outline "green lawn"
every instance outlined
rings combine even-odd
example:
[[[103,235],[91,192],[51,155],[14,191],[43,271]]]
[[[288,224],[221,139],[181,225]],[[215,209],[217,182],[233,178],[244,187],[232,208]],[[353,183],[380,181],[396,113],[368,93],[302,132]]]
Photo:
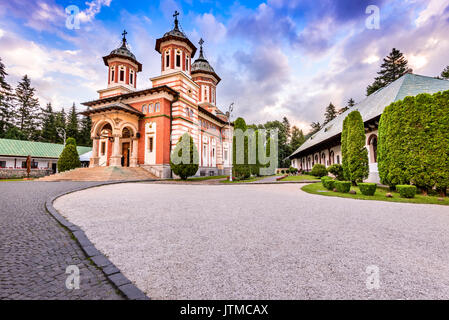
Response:
[[[314,176],[308,175],[298,175],[294,176],[289,176],[281,180],[282,181],[312,181],[316,180],[319,181],[320,179]]]
[[[188,178],[187,181],[204,181],[208,180],[223,179],[227,178],[226,174],[221,176],[212,176],[200,177],[192,178]]]
[[[32,181],[32,180],[16,179],[0,179],[0,182],[10,182],[25,181]]]
[[[380,188],[378,187],[374,196],[368,196],[362,195],[358,187],[352,187],[350,188],[358,193],[354,195],[347,193],[339,193],[330,191],[323,187],[321,183],[314,183],[302,187],[302,190],[309,193],[314,194],[326,196],[348,198],[364,200],[389,201],[388,202],[416,203],[426,204],[449,205],[449,197],[445,197],[443,201],[439,201],[437,196],[424,196],[420,194],[416,195],[416,197],[412,199],[401,198],[397,192],[391,192],[394,198],[387,198],[386,195],[390,191],[386,188]]]
[[[268,177],[266,176],[262,176],[264,177],[255,177],[245,180],[236,180],[232,181],[232,182],[228,180],[220,181],[222,183],[245,183],[254,182]]]

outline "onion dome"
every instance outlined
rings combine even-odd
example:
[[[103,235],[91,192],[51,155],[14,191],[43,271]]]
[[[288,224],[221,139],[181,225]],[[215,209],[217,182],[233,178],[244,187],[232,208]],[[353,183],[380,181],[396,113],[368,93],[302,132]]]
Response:
[[[203,49],[204,40],[202,38],[199,42],[200,46],[200,54],[199,58],[195,60],[191,67],[191,74],[200,73],[210,74],[216,78],[218,82],[217,83],[221,81],[221,78],[218,76],[213,68],[205,58],[204,56]]]
[[[163,37],[156,40],[156,45],[155,50],[160,53],[161,53],[161,44],[166,41],[172,40],[176,40],[181,41],[185,43],[192,49],[192,55],[191,53],[192,58],[196,53],[197,49],[193,44],[187,37],[179,28],[179,22],[177,16],[180,14],[176,11],[174,15],[175,19],[175,24],[174,29],[170,31],[165,33]]]
[[[123,35],[122,44],[119,48],[112,50],[110,54],[107,56],[103,57],[106,66],[108,66],[108,60],[115,57],[123,58],[129,60],[137,65],[138,65],[138,72],[142,71],[142,64],[138,62],[135,56],[129,49],[127,45],[127,42],[126,37],[127,33],[125,29],[122,35]]]

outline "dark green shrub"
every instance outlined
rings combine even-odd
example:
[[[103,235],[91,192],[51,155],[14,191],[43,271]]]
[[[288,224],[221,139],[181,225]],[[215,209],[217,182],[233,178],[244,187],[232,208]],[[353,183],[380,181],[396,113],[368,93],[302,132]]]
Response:
[[[244,180],[250,178],[251,174],[251,169],[255,167],[249,164],[248,153],[248,145],[249,141],[247,136],[245,136],[243,141],[244,145],[243,148],[237,149],[237,139],[235,135],[233,138],[233,171],[236,178],[240,180]],[[234,131],[241,130],[244,134],[248,129],[244,119],[240,117],[234,121]]]
[[[311,175],[315,176],[320,178],[324,176],[327,176],[328,174],[327,170],[325,166],[321,164],[315,164],[313,168],[312,167]]]
[[[413,185],[396,185],[396,189],[399,193],[401,197],[406,198],[414,198],[416,194],[417,190],[417,187]]]
[[[434,188],[438,190],[446,190],[449,184],[449,90],[431,95],[427,94],[421,94],[414,97],[407,97],[386,107],[381,117],[379,125],[378,154],[378,163],[379,173],[382,183],[390,186],[412,184],[421,189],[425,193]]]
[[[358,186],[360,190],[363,195],[372,196],[375,194],[377,188],[377,184],[375,183],[359,183]]]
[[[346,179],[351,181],[354,185],[359,182],[361,182],[368,177],[369,171],[368,152],[365,146],[366,140],[364,125],[361,115],[359,111],[352,111],[346,118],[343,123],[342,142],[343,171]]]
[[[327,190],[333,190],[335,187],[335,180],[334,180],[330,177],[326,176],[321,178],[322,184]]]
[[[337,190],[337,192],[344,193],[348,193],[350,190],[352,184],[351,181],[335,181],[334,183],[335,187]]]
[[[81,167],[81,163],[79,159],[79,155],[77,151],[76,144],[76,140],[72,138],[68,138],[66,144],[58,160],[57,164],[58,168],[58,172],[63,172],[75,169]]]
[[[170,165],[173,173],[180,177],[181,179],[186,180],[187,178],[196,174],[199,168],[199,158],[198,151],[194,142],[191,136],[186,132],[180,139],[176,145],[172,153],[170,161]],[[189,151],[183,154],[184,150]]]
[[[333,164],[335,165],[332,165],[328,168],[327,169],[329,173],[335,176],[337,180],[342,181],[344,180],[343,168],[342,165],[338,164]]]

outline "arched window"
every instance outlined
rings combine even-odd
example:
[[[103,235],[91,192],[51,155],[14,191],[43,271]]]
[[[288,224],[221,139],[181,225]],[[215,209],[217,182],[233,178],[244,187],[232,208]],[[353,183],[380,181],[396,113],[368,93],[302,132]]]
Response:
[[[155,112],[160,112],[160,103],[156,103],[155,106]]]
[[[153,106],[154,105],[150,104],[148,106],[148,113],[153,113]]]
[[[320,163],[324,165],[326,165],[326,157],[324,151],[321,155],[321,159]]]
[[[145,103],[142,107],[142,113],[146,114],[147,112],[146,106]]]
[[[119,76],[119,80],[120,82],[124,82],[125,80],[125,68],[124,66],[120,66]]]
[[[168,69],[170,66],[170,50],[167,50],[165,53],[165,62],[166,60],[165,65],[166,69]]]
[[[319,162],[319,160],[318,155],[315,155],[315,159],[314,164],[318,164]]]
[[[134,70],[131,70],[130,73],[129,83],[132,85],[134,84]]]
[[[111,67],[111,82],[114,82],[115,80],[115,66]]]
[[[181,52],[182,51],[178,50],[176,52],[176,67],[179,68],[181,67]]]
[[[186,71],[189,71],[189,57],[190,56],[186,55],[185,65]]]
[[[334,163],[334,152],[332,151],[330,151],[329,162],[330,165],[333,165]]]
[[[368,140],[369,149],[370,157],[370,163],[377,163],[377,145],[378,143],[377,136],[374,134],[370,136]]]

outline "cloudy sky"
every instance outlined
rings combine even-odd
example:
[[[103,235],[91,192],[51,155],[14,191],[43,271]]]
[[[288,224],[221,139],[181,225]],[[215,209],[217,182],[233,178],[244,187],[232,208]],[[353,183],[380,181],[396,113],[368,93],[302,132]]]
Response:
[[[357,101],[364,98],[367,85],[372,83],[383,57],[395,46],[404,53],[414,73],[432,76],[438,75],[449,63],[449,0],[269,0],[263,1],[165,0],[137,1],[113,0],[73,1],[47,0],[28,1],[20,0],[1,0],[0,5],[0,57],[7,68],[9,82],[14,86],[24,74],[28,74],[37,90],[41,105],[51,101],[55,108],[68,107],[74,102],[82,109],[79,103],[97,98],[96,91],[106,86],[107,70],[101,58],[120,45],[121,31],[126,28],[131,49],[143,66],[143,72],[139,74],[138,84],[140,89],[151,87],[150,78],[160,73],[160,55],[154,50],[155,40],[173,27],[173,11],[179,10],[181,26],[194,44],[204,37],[206,56],[223,80],[219,85],[217,98],[219,106],[224,110],[232,102],[236,102],[236,113],[252,124],[287,117],[295,124],[308,131],[311,121],[321,121],[325,107],[331,102],[341,108],[351,96]],[[366,13],[368,5],[376,5],[380,10],[380,29],[368,29],[365,21],[371,18],[371,13]],[[76,5],[79,9],[79,29],[66,28],[67,16],[66,7]]]

